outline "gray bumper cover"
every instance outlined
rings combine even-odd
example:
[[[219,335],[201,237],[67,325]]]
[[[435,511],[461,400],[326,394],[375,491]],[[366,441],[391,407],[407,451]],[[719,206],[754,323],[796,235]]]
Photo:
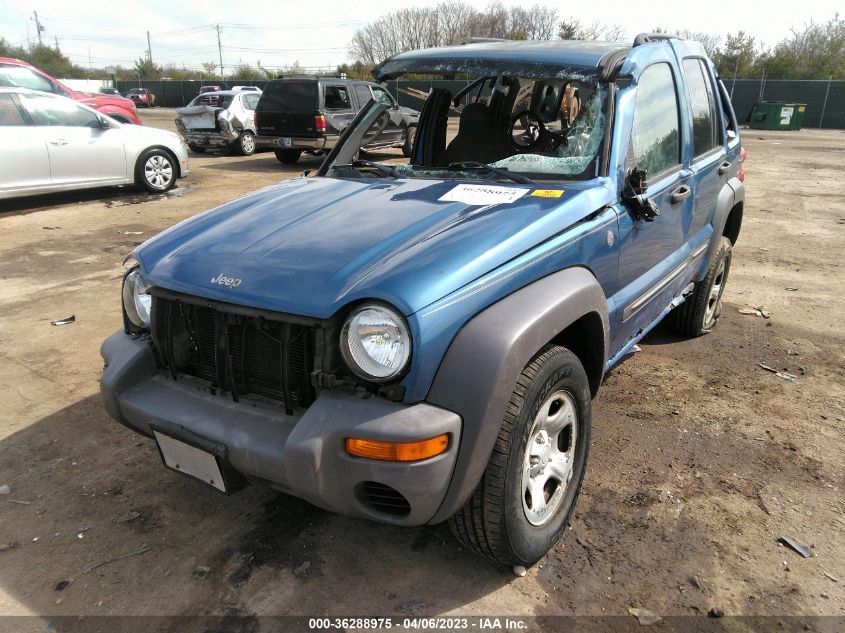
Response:
[[[419,525],[428,522],[438,510],[451,480],[461,433],[461,419],[457,414],[426,403],[407,405],[369,397],[323,392],[301,417],[286,416],[280,406],[244,398],[237,404],[227,397],[209,394],[199,383],[186,378],[177,382],[157,371],[149,343],[118,331],[103,343],[101,353],[106,364],[100,384],[107,411],[116,420],[134,430],[151,436],[151,425],[164,423],[226,446],[228,461],[239,473],[269,482],[272,486],[335,512],[403,525]],[[349,457],[343,447],[347,436],[390,441],[410,441],[428,438],[442,433],[450,434],[450,449],[433,459],[410,463],[392,463]],[[357,494],[358,485],[367,480],[386,484],[401,492],[410,503],[411,512],[402,518],[385,514],[364,505]]]

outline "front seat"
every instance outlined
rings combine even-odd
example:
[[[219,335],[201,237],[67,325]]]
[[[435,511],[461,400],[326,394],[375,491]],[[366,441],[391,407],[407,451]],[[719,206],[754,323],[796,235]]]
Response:
[[[446,166],[454,162],[465,161],[476,161],[486,163],[494,162],[512,155],[513,151],[497,129],[495,117],[488,107],[478,102],[473,102],[464,107],[460,116],[458,133],[445,150],[440,158],[441,165]]]

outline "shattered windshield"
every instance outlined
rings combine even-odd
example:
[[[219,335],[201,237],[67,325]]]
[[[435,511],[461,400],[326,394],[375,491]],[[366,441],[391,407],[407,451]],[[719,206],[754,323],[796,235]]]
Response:
[[[391,81],[385,86],[401,104],[410,102],[421,111],[410,133],[400,107],[391,102],[371,102],[345,132],[321,173],[339,177],[408,178],[465,178],[515,181],[588,179],[597,176],[606,126],[607,87],[593,76],[552,69],[535,68],[532,73],[483,75],[458,81],[431,80],[427,91],[421,90],[422,81],[414,80],[412,89]]]

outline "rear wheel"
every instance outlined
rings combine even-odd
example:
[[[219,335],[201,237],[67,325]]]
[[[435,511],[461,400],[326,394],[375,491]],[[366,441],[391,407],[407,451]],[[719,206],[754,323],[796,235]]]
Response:
[[[248,131],[242,131],[237,142],[237,147],[240,154],[244,156],[249,156],[255,153],[256,147],[254,135]]]
[[[275,150],[275,156],[281,163],[286,164],[295,164],[299,159],[303,150],[293,149],[284,149],[282,150]]]
[[[172,155],[161,149],[151,149],[143,153],[139,158],[136,164],[136,183],[142,186],[150,193],[164,193],[176,185],[178,165]]]
[[[716,325],[721,314],[722,298],[729,274],[732,256],[732,242],[725,236],[720,238],[718,247],[705,276],[696,286],[692,294],[688,296],[682,304],[670,312],[668,320],[669,325],[677,332],[685,336],[696,337],[710,332]]]
[[[484,557],[503,564],[527,566],[534,564],[556,543],[565,528],[578,496],[586,466],[591,430],[591,398],[587,376],[578,358],[566,348],[550,345],[542,349],[521,373],[510,399],[490,460],[478,486],[464,507],[449,520],[452,531],[463,545]]]

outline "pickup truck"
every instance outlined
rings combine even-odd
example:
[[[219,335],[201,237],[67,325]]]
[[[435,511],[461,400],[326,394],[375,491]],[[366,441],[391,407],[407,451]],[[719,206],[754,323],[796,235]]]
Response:
[[[257,106],[255,120],[258,146],[273,147],[278,161],[287,164],[296,163],[303,152],[316,156],[322,155],[333,148],[343,132],[358,112],[372,99],[387,105],[386,115],[383,119],[384,129],[365,149],[401,148],[405,156],[409,157],[420,113],[409,108],[401,107],[384,87],[374,82],[336,78],[287,78],[272,81],[268,83]]]
[[[428,93],[409,159],[364,160],[360,152],[386,129],[391,106],[373,99],[352,120],[315,175],[283,181],[182,222],[132,251],[121,288],[124,326],[104,342],[102,388],[106,409],[119,423],[155,439],[165,465],[227,494],[258,481],[333,511],[407,527],[448,521],[455,536],[469,549],[496,562],[527,567],[539,560],[563,533],[581,488],[591,442],[591,406],[606,373],[664,318],[676,332],[693,338],[714,331],[742,222],[745,191],[738,123],[722,82],[700,43],[643,33],[632,44],[579,41],[499,41],[400,53],[376,67],[373,75],[382,82],[409,74],[442,78]],[[447,114],[460,110],[456,134]]]

